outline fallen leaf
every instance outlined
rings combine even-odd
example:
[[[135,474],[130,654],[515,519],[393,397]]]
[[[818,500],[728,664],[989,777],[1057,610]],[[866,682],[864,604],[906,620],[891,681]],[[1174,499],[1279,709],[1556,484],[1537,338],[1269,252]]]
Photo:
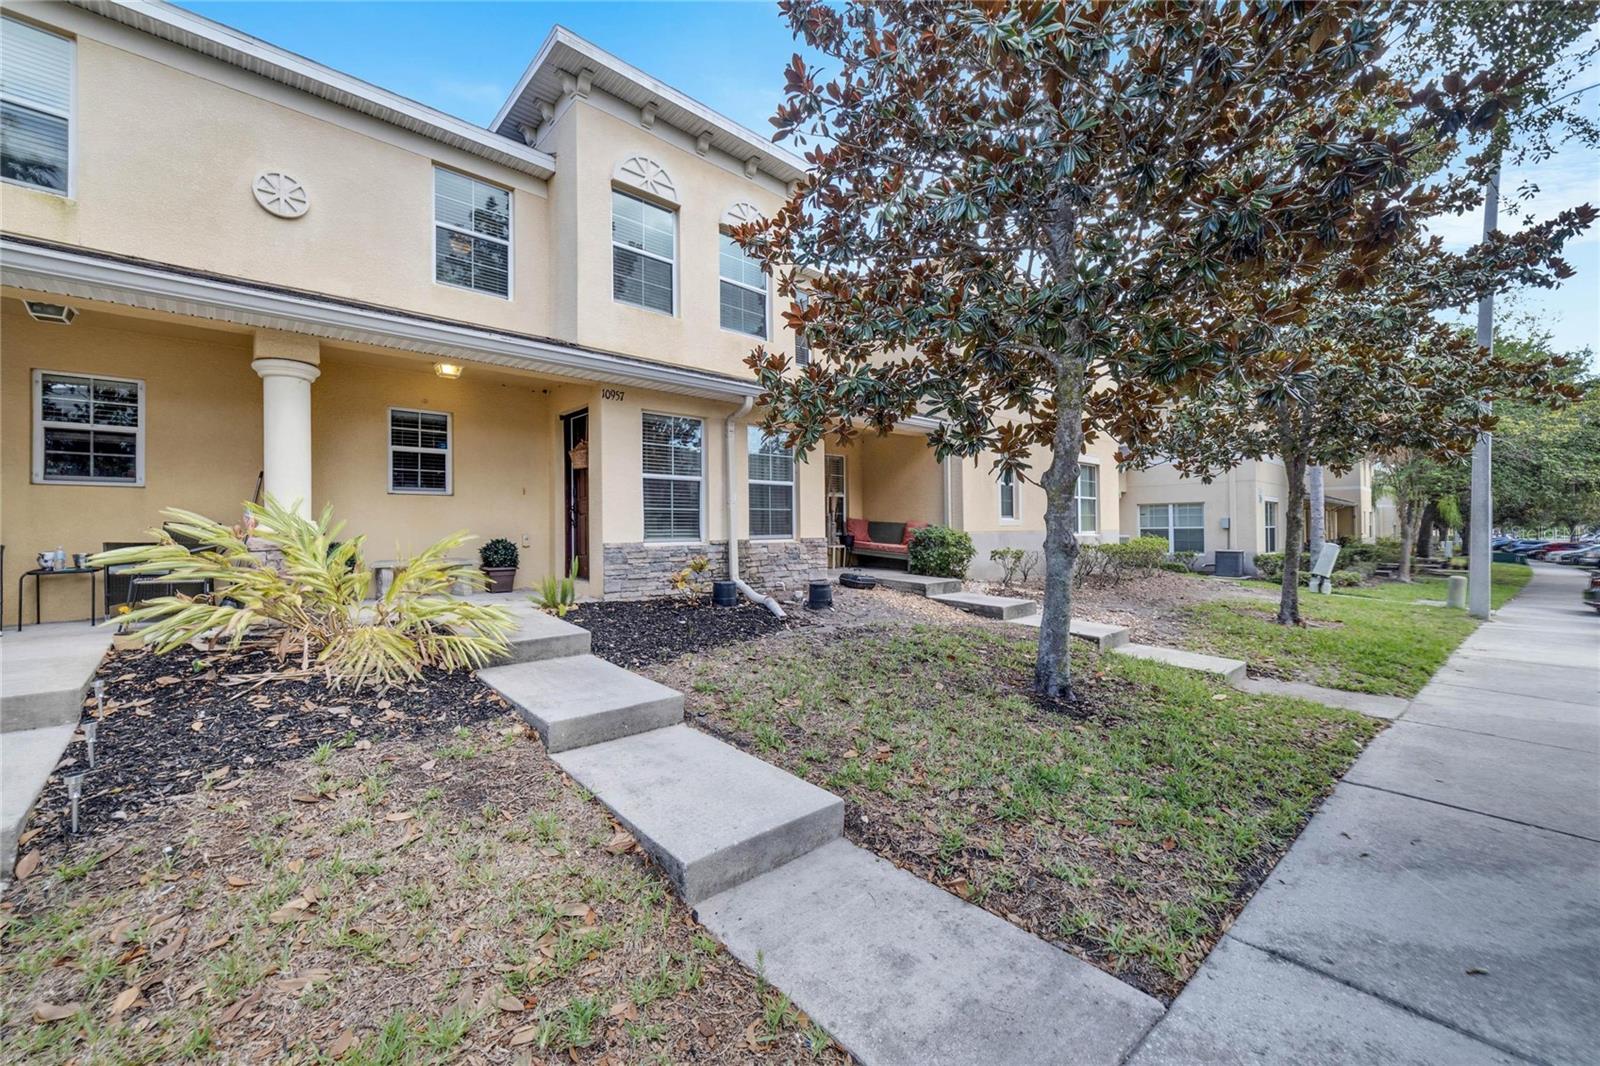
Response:
[[[497,998],[496,1005],[499,1010],[507,1012],[520,1012],[524,1009],[524,1005],[521,999],[513,995],[507,994]]]
[[[173,675],[165,675],[155,679],[154,684],[165,687],[181,683],[183,678]]]
[[[114,1000],[111,1009],[111,1015],[116,1016],[136,1007],[141,1001],[141,988],[137,985],[132,985],[125,989]]]
[[[342,1058],[351,1048],[354,1044],[355,1038],[354,1030],[347,1028],[339,1033],[334,1040],[325,1050],[325,1054],[334,1059]]]
[[[39,1023],[48,1023],[60,1021],[73,1017],[82,1009],[82,1004],[78,1003],[55,1004],[51,1003],[40,1003],[35,1005],[33,1012],[34,1020]]]
[[[391,813],[385,816],[385,821],[393,823],[403,822],[415,817],[414,811],[404,811]]]
[[[29,852],[16,862],[14,869],[14,876],[19,881],[25,880],[37,871],[42,861],[40,853],[35,850]]]
[[[269,915],[269,921],[276,924],[285,924],[298,921],[310,920],[311,916],[308,912],[312,904],[303,896],[289,901]]]
[[[20,836],[18,842],[18,846],[25,846],[44,831],[45,827],[41,826],[27,831]]]
[[[635,840],[627,831],[619,829],[605,846],[605,850],[612,854],[618,855],[623,854],[633,849],[637,845]]]
[[[250,887],[253,883],[248,879],[239,875],[230,875],[227,879],[228,886],[234,888]]]
[[[305,804],[316,804],[321,802],[324,798],[322,795],[313,793],[296,793],[290,797],[293,802]]]
[[[247,996],[238,1000],[223,1012],[218,1021],[219,1026],[226,1026],[254,1007],[261,997],[263,991],[262,987],[258,987]]]
[[[507,1044],[514,1047],[530,1043],[537,1037],[538,1025],[528,1025],[514,1030]]]

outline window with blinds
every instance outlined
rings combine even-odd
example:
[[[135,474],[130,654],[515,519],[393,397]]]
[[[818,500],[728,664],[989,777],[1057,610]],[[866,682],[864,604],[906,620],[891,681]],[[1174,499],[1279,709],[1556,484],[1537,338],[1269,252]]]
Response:
[[[767,334],[767,278],[758,261],[748,255],[730,235],[721,232],[719,261],[721,326],[725,329],[765,338]]]
[[[613,300],[668,314],[674,314],[674,279],[676,236],[676,217],[673,212],[614,190],[612,226],[613,254]]]
[[[391,408],[389,412],[390,428],[390,492],[407,494],[450,494],[452,490],[451,435],[451,416],[447,413]]]
[[[144,423],[144,384],[135,380],[35,371],[33,375],[34,401],[34,482],[143,485]]]
[[[645,541],[698,541],[702,539],[702,495],[704,472],[704,426],[700,419],[647,413],[643,416],[642,433],[643,503],[644,537]]]
[[[74,45],[71,40],[9,17],[0,18],[0,179],[64,195],[69,191],[69,128],[71,119]]]
[[[1098,529],[1098,467],[1091,465],[1081,465],[1076,489],[1077,519],[1076,532],[1081,533],[1095,533]]]
[[[806,330],[803,328],[796,330],[794,345],[794,362],[797,367],[809,366],[811,362],[811,347]],[[800,308],[804,309],[808,304],[808,295],[803,292],[796,294],[796,302]]]
[[[753,425],[748,428],[748,466],[749,534],[752,538],[791,538],[794,534],[794,492],[795,470],[793,452]]]
[[[1138,511],[1140,536],[1156,536],[1167,540],[1170,551],[1185,551],[1204,552],[1204,511],[1202,503],[1179,503],[1175,504],[1140,504]]]
[[[436,282],[506,298],[510,297],[510,256],[511,192],[452,171],[435,167],[435,240]]]

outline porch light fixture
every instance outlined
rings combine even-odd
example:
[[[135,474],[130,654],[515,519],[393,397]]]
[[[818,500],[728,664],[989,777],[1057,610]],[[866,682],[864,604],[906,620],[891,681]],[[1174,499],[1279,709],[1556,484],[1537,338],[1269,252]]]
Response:
[[[439,378],[454,380],[461,377],[463,370],[462,365],[446,362],[436,362],[433,367],[435,373]]]
[[[37,321],[48,323],[70,325],[78,315],[78,310],[65,305],[48,303],[40,301],[24,301],[28,313]]]

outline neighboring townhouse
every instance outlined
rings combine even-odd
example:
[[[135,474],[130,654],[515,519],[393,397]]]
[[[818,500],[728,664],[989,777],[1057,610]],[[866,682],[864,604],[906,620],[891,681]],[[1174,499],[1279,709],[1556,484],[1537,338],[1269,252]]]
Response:
[[[1197,551],[1200,563],[1215,564],[1218,550],[1243,553],[1240,560],[1248,571],[1256,553],[1285,551],[1288,480],[1284,464],[1274,459],[1243,462],[1208,483],[1199,478],[1181,476],[1169,462],[1122,472],[1121,521],[1124,534],[1158,536],[1167,540],[1171,551]],[[1379,535],[1372,486],[1372,464],[1364,461],[1343,475],[1324,475],[1325,530],[1327,538],[1368,541]]]
[[[797,461],[755,429],[757,386],[742,360],[756,343],[794,352],[769,279],[727,238],[726,227],[775,209],[804,171],[802,160],[561,28],[552,31],[489,128],[475,126],[167,4],[9,3],[0,24],[0,179],[0,530],[9,621],[34,618],[34,595],[13,596],[37,552],[140,541],[170,505],[236,522],[241,502],[266,492],[318,512],[330,505],[375,560],[405,554],[459,528],[520,545],[520,587],[577,564],[582,595],[639,596],[665,592],[667,575],[700,554],[765,590],[790,596],[824,568],[842,516],[945,523],[972,531],[984,567],[991,546],[1042,543],[1043,494],[1029,482],[997,479],[988,462],[938,464],[926,444],[926,421]],[[1116,539],[1119,514],[1110,445],[1086,457],[1087,538]],[[52,579],[40,588],[45,620],[85,617],[85,579]]]

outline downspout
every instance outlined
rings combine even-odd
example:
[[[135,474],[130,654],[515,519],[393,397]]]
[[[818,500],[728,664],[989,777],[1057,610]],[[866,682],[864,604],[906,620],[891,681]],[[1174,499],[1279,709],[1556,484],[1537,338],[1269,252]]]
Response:
[[[754,406],[754,397],[746,397],[738,408],[726,415],[724,448],[725,468],[725,530],[727,538],[728,577],[745,597],[763,606],[780,619],[787,616],[781,607],[773,598],[759,593],[740,578],[738,539],[735,532],[736,498],[734,489],[737,421],[747,415]]]
[[[941,473],[942,505],[942,524],[947,528],[952,527],[952,496],[950,480],[950,466],[948,458],[939,461]]]

